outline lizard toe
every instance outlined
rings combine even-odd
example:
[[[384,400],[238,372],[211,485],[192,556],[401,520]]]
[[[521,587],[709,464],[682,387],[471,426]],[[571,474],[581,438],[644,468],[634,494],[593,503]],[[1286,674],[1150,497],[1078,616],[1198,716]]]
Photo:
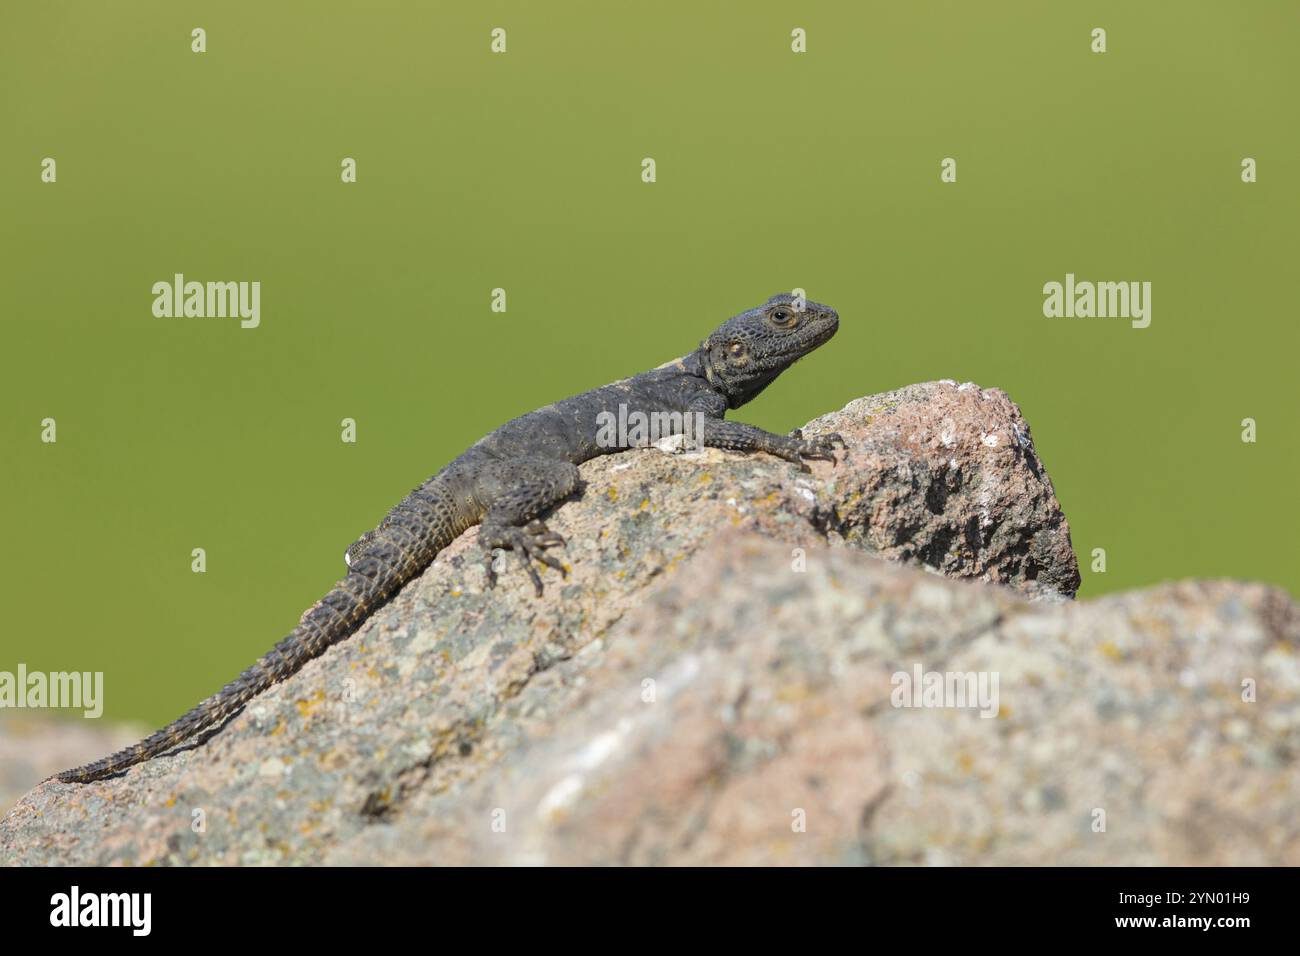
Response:
[[[541,597],[544,591],[541,578],[529,554],[525,550],[520,550],[520,559],[533,584],[536,596]]]
[[[556,546],[566,546],[567,542],[561,535],[552,531],[540,520],[533,520],[525,529],[525,533],[529,536],[531,546],[535,548],[546,548]]]

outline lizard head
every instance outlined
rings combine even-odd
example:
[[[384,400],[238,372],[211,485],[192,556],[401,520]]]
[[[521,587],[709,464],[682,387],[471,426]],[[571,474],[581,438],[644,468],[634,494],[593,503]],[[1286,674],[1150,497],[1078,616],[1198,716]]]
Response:
[[[728,319],[701,344],[700,351],[708,381],[726,400],[729,408],[736,408],[750,401],[796,361],[829,340],[838,328],[838,313],[830,307],[785,293],[780,293],[771,297],[765,304]]]

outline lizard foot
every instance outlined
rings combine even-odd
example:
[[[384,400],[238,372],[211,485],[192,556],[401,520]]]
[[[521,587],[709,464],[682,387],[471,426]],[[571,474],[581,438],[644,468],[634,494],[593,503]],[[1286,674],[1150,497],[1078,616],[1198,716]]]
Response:
[[[803,472],[811,471],[803,459],[825,460],[836,464],[834,453],[836,448],[846,448],[847,444],[838,433],[815,436],[809,439],[803,438],[801,429],[796,428],[790,433],[789,440],[771,451],[772,453],[788,461],[798,464]]]
[[[552,531],[538,518],[521,527],[511,526],[483,527],[480,536],[480,544],[484,551],[484,559],[489,587],[495,587],[497,578],[494,552],[498,549],[509,549],[520,555],[523,566],[531,578],[537,597],[543,595],[543,585],[533,559],[567,576],[567,569],[559,560],[546,553],[545,548],[566,545],[565,539],[557,533]]]

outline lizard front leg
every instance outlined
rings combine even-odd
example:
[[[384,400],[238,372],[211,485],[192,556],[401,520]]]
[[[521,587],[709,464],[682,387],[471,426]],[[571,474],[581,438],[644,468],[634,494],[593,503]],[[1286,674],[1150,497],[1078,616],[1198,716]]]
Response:
[[[489,586],[494,587],[496,582],[493,554],[497,548],[511,550],[518,554],[533,583],[537,595],[542,596],[543,586],[533,559],[567,575],[564,564],[544,551],[549,547],[566,544],[562,536],[549,530],[538,516],[574,492],[579,482],[578,468],[569,462],[546,459],[525,458],[495,463],[479,476],[477,496],[486,506],[478,540],[483,551]]]
[[[790,436],[778,435],[744,423],[715,418],[705,418],[703,442],[705,446],[736,451],[763,451],[799,465],[804,472],[810,471],[803,459],[817,459],[834,461],[834,447],[844,447],[845,443],[839,434],[831,434],[805,439],[797,428]]]

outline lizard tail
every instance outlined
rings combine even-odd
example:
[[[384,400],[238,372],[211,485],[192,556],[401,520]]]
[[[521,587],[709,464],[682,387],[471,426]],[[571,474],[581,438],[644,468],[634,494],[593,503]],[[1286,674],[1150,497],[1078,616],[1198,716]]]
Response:
[[[380,595],[370,580],[358,573],[349,573],[327,596],[307,613],[300,624],[264,656],[241,673],[239,677],[171,723],[134,745],[97,761],[57,774],[57,780],[67,783],[87,783],[112,775],[166,752],[220,724],[268,687],[295,672],[331,645],[349,636],[364,619],[365,611]]]
[[[372,612],[430,564],[437,553],[473,522],[450,511],[447,491],[431,482],[412,492],[385,519],[378,529],[366,536],[363,550],[350,556],[350,571],[319,602],[306,612],[292,632],[233,681],[170,724],[131,747],[94,762],[56,774],[57,781],[68,783],[87,783],[110,776],[166,752],[223,723],[263,690],[297,672],[309,661],[354,633]]]

